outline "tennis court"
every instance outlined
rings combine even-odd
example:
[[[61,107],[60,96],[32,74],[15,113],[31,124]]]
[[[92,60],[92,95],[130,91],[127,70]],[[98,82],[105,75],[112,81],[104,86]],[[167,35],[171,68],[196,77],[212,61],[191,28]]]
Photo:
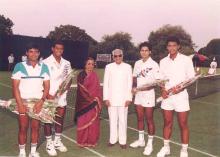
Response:
[[[220,91],[219,93],[220,85],[220,78],[211,78],[202,80],[197,83],[197,88],[194,86],[190,87],[190,94],[192,98],[190,101],[191,106],[191,110],[189,118],[190,135],[189,154],[190,157],[211,157],[220,156],[220,121],[219,123],[220,115]],[[99,144],[96,148],[81,148],[77,146],[75,141],[76,129],[72,120],[74,111],[75,87],[73,86],[68,96],[68,109],[65,122],[65,130],[63,133],[63,140],[68,149],[68,153],[58,153],[58,157],[83,157],[81,156],[90,157],[134,157],[145,156],[141,153],[145,150],[141,148],[136,149],[130,148],[123,150],[117,145],[111,148],[107,147],[109,135],[109,125],[106,107],[103,108],[101,119],[101,134]],[[16,115],[4,109],[0,109],[0,118],[1,122],[0,129],[0,156],[15,156],[18,154],[17,135],[17,126]],[[156,135],[154,139],[154,150],[151,156],[154,157],[162,146],[163,144],[162,134],[163,122],[161,111],[158,107],[156,108],[154,117],[156,126]],[[7,99],[12,97],[11,86],[10,73],[6,72],[0,72],[0,99]],[[129,110],[128,123],[128,144],[129,144],[138,138],[138,133],[136,129],[136,116],[134,110],[134,106],[132,105]],[[175,124],[173,128],[173,132],[171,146],[171,155],[169,156],[175,157],[179,156],[179,152],[181,148],[179,129],[175,119]],[[46,157],[48,156],[45,150],[45,143],[43,140],[43,133],[41,139],[42,144],[40,145],[38,150],[42,157]],[[99,69],[98,73],[101,79],[104,71],[100,70]],[[147,132],[145,138],[147,140]],[[196,89],[198,90],[196,94]]]

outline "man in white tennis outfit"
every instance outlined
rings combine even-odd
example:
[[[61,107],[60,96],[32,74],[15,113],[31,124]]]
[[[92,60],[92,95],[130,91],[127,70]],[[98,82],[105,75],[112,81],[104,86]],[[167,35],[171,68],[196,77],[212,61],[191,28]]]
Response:
[[[67,75],[71,72],[71,65],[69,61],[65,60],[62,56],[64,49],[64,45],[62,41],[55,41],[52,47],[52,53],[49,57],[42,61],[48,66],[51,78],[50,83],[50,88],[49,92],[48,99],[55,99],[56,97],[56,93],[59,88],[61,84],[65,79]],[[50,124],[44,124],[44,132],[47,140],[46,149],[46,150],[50,156],[56,156],[57,154],[56,149],[60,151],[61,152],[65,152],[68,150],[67,149],[61,141],[61,134],[63,130],[63,126],[64,118],[66,110],[67,101],[66,100],[67,92],[66,90],[58,99],[59,108],[58,106],[57,109],[57,114],[60,116],[56,116],[55,119],[57,122],[61,124],[62,125],[55,124],[55,137],[53,141],[52,138],[52,125]]]
[[[139,139],[130,144],[130,147],[135,148],[139,147],[143,147],[145,146],[144,133],[144,118],[146,117],[147,124],[148,130],[148,142],[143,153],[145,155],[149,155],[152,153],[153,149],[153,139],[155,132],[155,127],[153,119],[153,114],[155,103],[155,93],[154,88],[150,88],[148,89],[144,89],[144,91],[136,91],[135,94],[135,99],[134,103],[136,106],[137,117],[138,121],[138,125],[137,125],[139,132]],[[152,46],[147,42],[142,42],[139,47],[141,56],[140,60],[136,61],[133,72],[133,83],[134,85],[136,81],[137,87],[139,87],[153,82],[157,79],[159,79],[159,65],[150,57]],[[138,88],[133,87],[133,91]]]
[[[170,149],[169,142],[172,132],[173,118],[174,110],[177,114],[178,122],[180,127],[181,135],[182,148],[180,153],[180,157],[188,157],[188,153],[187,151],[189,140],[189,130],[187,121],[188,117],[188,111],[190,110],[189,101],[189,97],[186,89],[182,89],[177,85],[184,81],[194,77],[195,73],[192,61],[190,58],[182,54],[178,51],[180,47],[180,42],[177,37],[171,36],[173,37],[168,37],[167,42],[167,48],[169,55],[160,61],[160,74],[163,79],[168,79],[169,81],[165,83],[165,85],[162,89],[162,96],[164,99],[162,102],[161,107],[163,110],[164,126],[163,131],[164,145],[158,153],[156,157],[163,157],[170,154]],[[168,90],[173,90],[171,91],[176,94],[168,97]]]

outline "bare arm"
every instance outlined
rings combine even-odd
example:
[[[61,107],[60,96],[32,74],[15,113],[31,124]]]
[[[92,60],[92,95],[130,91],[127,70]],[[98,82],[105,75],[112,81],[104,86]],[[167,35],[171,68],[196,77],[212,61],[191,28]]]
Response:
[[[18,110],[19,114],[25,114],[26,112],[26,106],[23,104],[22,99],[21,97],[19,88],[20,80],[14,79],[12,79],[12,84],[13,94],[16,100],[17,106],[18,104]]]

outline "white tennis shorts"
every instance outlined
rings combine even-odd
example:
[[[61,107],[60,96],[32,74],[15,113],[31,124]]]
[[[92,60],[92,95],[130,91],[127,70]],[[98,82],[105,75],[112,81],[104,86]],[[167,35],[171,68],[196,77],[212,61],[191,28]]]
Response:
[[[135,96],[134,104],[136,105],[140,105],[144,107],[154,107],[155,105],[155,94],[154,89],[153,89],[149,91],[145,91],[137,92]]]
[[[190,109],[189,103],[189,99],[188,92],[185,90],[175,95],[171,96],[166,99],[163,100],[161,106],[162,109],[167,110],[175,110],[177,112],[182,112],[189,111]]]

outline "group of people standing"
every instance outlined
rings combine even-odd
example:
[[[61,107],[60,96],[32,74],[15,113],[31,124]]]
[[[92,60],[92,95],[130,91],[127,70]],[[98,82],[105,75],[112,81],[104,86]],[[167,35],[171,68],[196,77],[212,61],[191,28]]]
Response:
[[[33,110],[36,114],[40,113],[43,104],[46,99],[58,99],[59,108],[57,106],[55,121],[59,123],[54,125],[55,134],[52,139],[52,124],[44,124],[44,131],[46,139],[46,149],[47,153],[51,156],[57,156],[57,149],[61,152],[66,152],[67,150],[66,146],[62,143],[61,138],[61,134],[63,130],[63,125],[67,102],[66,99],[67,91],[65,92],[58,98],[56,94],[61,84],[65,79],[67,75],[71,72],[71,65],[69,61],[65,60],[62,56],[64,49],[64,45],[62,41],[56,41],[52,46],[51,50],[52,54],[47,58],[41,62],[39,62],[40,51],[38,45],[34,44],[28,44],[26,52],[27,60],[16,64],[16,65],[12,73],[12,81],[13,93],[16,100],[17,105],[19,114],[18,116],[19,130],[18,135],[19,151],[19,157],[26,157],[26,152],[25,148],[27,139],[27,134],[29,122],[29,118],[26,113],[27,109],[26,105],[22,99],[32,99],[34,98],[39,100],[34,106]],[[38,141],[39,133],[40,122],[35,119],[31,119],[31,150],[28,157],[39,157],[40,155],[36,150]]]
[[[155,93],[154,88],[141,88],[141,91],[138,87],[159,79],[165,79],[170,80],[162,85],[161,92],[164,99],[161,105],[163,111],[164,125],[163,131],[164,145],[157,154],[158,157],[163,157],[170,154],[169,140],[172,132],[173,118],[174,111],[176,111],[181,133],[182,148],[180,152],[180,157],[188,157],[187,149],[189,141],[189,131],[187,123],[189,109],[190,111],[188,94],[186,89],[181,89],[175,85],[195,76],[192,60],[179,52],[180,44],[179,39],[175,37],[168,37],[167,44],[168,56],[160,61],[160,67],[151,57],[152,46],[147,42],[141,43],[139,47],[141,59],[136,62],[133,71],[131,66],[123,61],[123,51],[119,49],[115,49],[112,53],[114,62],[106,65],[104,74],[103,93],[101,89],[99,78],[94,70],[96,61],[92,58],[88,58],[85,62],[84,70],[79,73],[77,77],[77,94],[75,108],[76,113],[74,119],[77,124],[77,144],[82,147],[95,147],[98,143],[100,132],[100,115],[103,100],[108,109],[110,129],[110,135],[107,147],[111,147],[118,143],[122,149],[127,149],[127,122],[128,108],[133,99],[133,95],[135,96],[134,103],[136,107],[137,117],[137,127],[139,131],[139,138],[129,145],[133,148],[145,147],[143,154],[150,155],[153,150],[153,141],[155,133],[155,126],[153,116],[155,104]],[[51,46],[52,54],[40,63],[38,60],[40,53],[38,46],[34,44],[29,45],[26,53],[27,57],[27,61],[21,62],[16,65],[12,74],[13,90],[14,96],[18,105],[18,109],[19,113],[18,118],[19,128],[18,139],[20,151],[19,157],[26,157],[25,144],[26,144],[29,119],[26,113],[26,108],[23,99],[36,98],[40,100],[34,105],[34,112],[39,114],[45,99],[58,99],[57,115],[54,119],[62,125],[54,124],[55,135],[52,136],[52,124],[44,124],[44,131],[46,138],[46,151],[51,156],[57,156],[57,149],[61,152],[67,152],[67,147],[62,143],[61,139],[63,128],[63,122],[66,110],[67,100],[66,101],[67,91],[57,98],[56,92],[66,77],[71,71],[71,66],[69,61],[65,60],[62,56],[64,49],[64,45],[61,41],[57,41]],[[39,121],[31,118],[31,149],[29,157],[40,157],[39,153],[36,151],[39,134]],[[145,145],[144,132],[144,121],[145,117],[147,123],[148,141]],[[169,89],[176,94],[169,97]]]
[[[137,119],[137,127],[139,131],[139,138],[129,145],[133,148],[141,147],[145,147],[143,154],[146,155],[150,155],[153,150],[153,140],[155,133],[155,127],[153,115],[155,104],[155,93],[154,88],[138,88],[158,79],[167,80],[161,87],[161,93],[164,100],[162,101],[161,108],[163,112],[164,126],[163,131],[164,145],[157,154],[157,157],[163,157],[170,154],[170,149],[169,140],[171,136],[173,123],[174,111],[177,113],[177,117],[181,133],[182,148],[180,152],[180,157],[188,157],[188,153],[187,151],[189,140],[189,131],[187,121],[189,110],[190,110],[188,93],[186,89],[182,89],[177,85],[180,83],[194,77],[195,73],[192,61],[190,58],[184,55],[179,52],[180,46],[180,42],[178,38],[174,37],[169,37],[166,42],[168,54],[168,56],[162,59],[159,66],[151,57],[152,46],[147,42],[141,43],[139,47],[141,59],[136,62],[134,66],[133,73],[130,65],[123,62],[123,50],[117,49],[112,52],[114,62],[107,65],[105,69],[103,92],[103,99],[108,109],[110,125],[110,137],[108,145],[110,148],[119,142],[121,149],[126,149],[127,131],[127,123],[128,107],[132,101],[132,94],[135,96],[134,103],[136,107]],[[146,117],[148,138],[147,144],[145,144],[144,133],[144,120]],[[169,91],[171,91],[175,95],[169,96]]]

